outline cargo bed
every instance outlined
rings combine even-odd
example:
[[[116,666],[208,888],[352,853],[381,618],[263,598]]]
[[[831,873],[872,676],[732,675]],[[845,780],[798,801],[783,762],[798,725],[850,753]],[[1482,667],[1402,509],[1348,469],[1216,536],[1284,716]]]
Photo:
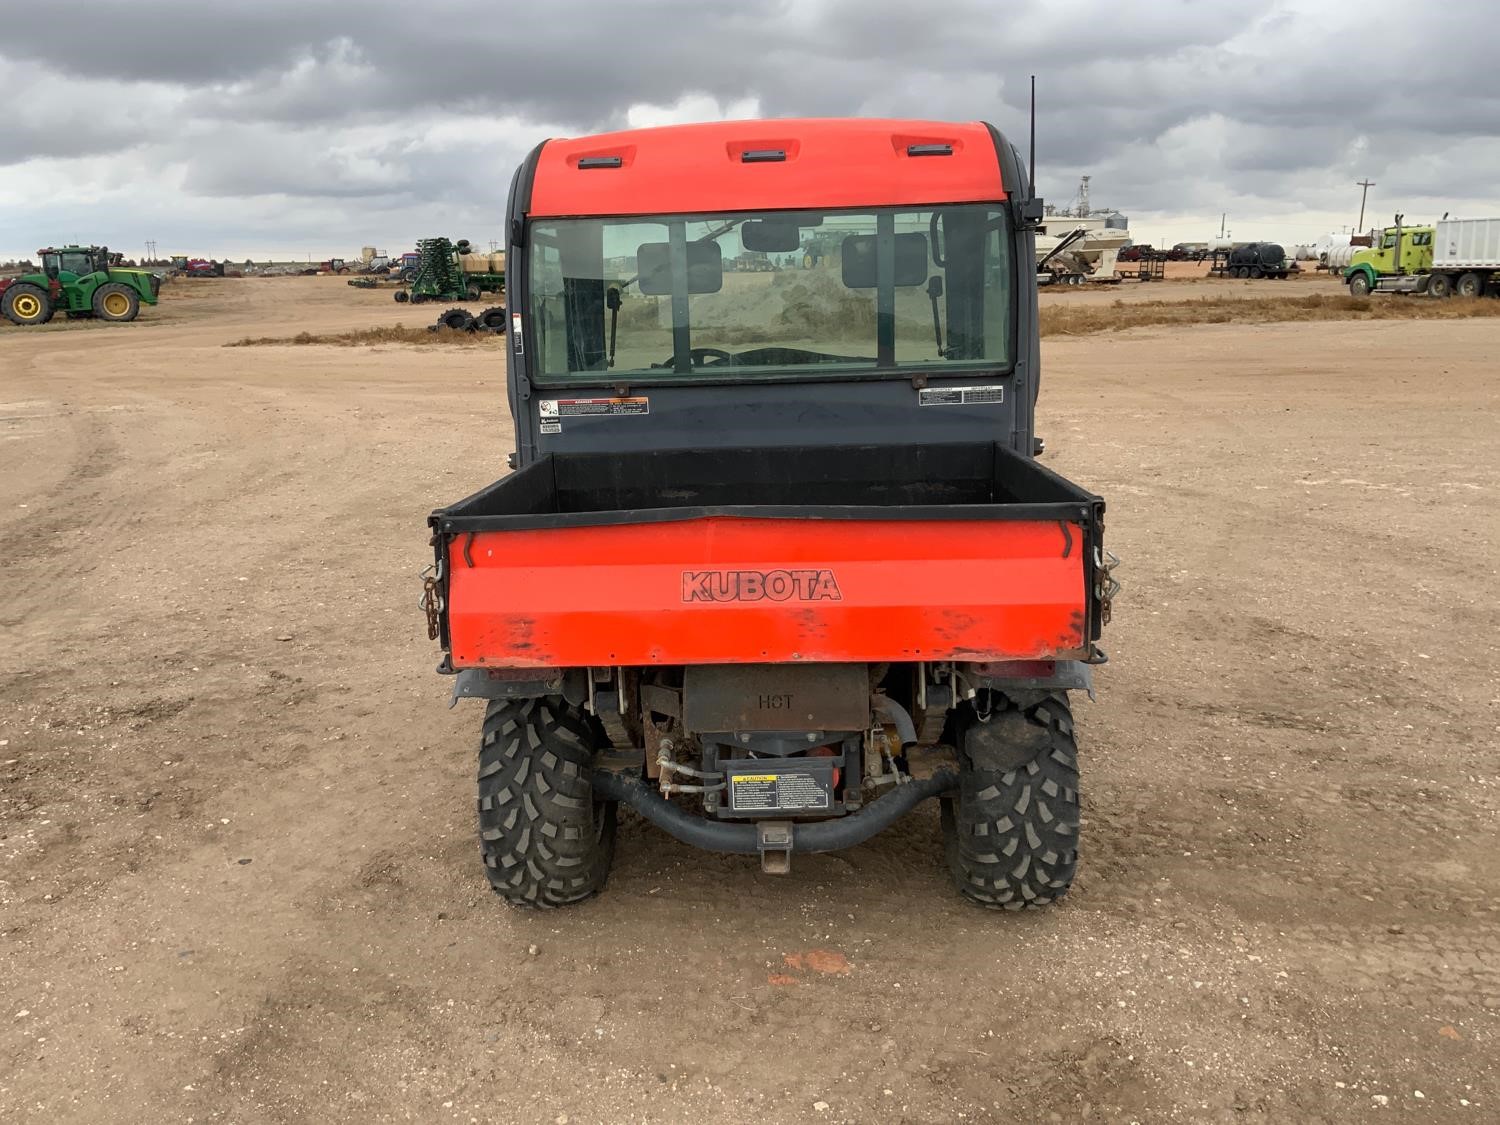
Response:
[[[671,665],[701,663],[1089,659],[1101,625],[1095,566],[1101,548],[1103,501],[1075,484],[995,443],[942,443],[911,446],[664,450],[644,453],[550,454],[432,516],[441,603],[439,633],[452,667],[535,668]]]

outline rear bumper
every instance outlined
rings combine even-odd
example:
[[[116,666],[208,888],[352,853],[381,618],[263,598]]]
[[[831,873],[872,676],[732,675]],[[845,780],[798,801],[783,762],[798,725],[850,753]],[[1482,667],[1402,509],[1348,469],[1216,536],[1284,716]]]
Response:
[[[786,835],[772,848],[756,823],[711,821],[683,810],[663,797],[643,779],[613,773],[596,771],[592,785],[599,798],[627,803],[642,816],[677,839],[699,849],[732,854],[752,854],[773,852],[820,853],[851,847],[868,840],[928,798],[948,792],[957,785],[957,770],[943,767],[925,779],[909,781],[853,813],[838,818],[807,823],[775,822]]]

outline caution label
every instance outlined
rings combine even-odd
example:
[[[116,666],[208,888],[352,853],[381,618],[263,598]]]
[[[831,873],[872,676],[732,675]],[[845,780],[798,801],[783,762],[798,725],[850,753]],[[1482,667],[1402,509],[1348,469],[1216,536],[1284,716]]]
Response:
[[[742,774],[730,776],[730,808],[738,812],[819,810],[831,808],[831,791],[817,776],[802,772],[780,772],[767,774]]]
[[[919,406],[925,406],[994,404],[1003,402],[1004,385],[989,385],[964,388],[926,388],[919,391]]]
[[[539,413],[542,421],[560,421],[569,417],[649,415],[649,400],[646,396],[623,397],[543,400],[539,400]]]

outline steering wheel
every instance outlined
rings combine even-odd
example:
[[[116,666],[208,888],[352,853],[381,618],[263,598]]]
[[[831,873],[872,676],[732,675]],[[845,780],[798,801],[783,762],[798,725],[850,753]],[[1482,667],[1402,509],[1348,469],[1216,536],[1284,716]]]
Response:
[[[695,347],[690,350],[689,357],[691,366],[695,368],[710,366],[705,361],[710,359],[722,362],[731,362],[735,359],[733,354],[723,349],[711,347]],[[652,364],[652,368],[669,369],[674,366],[674,357],[669,356],[662,363]]]
[[[719,348],[707,347],[695,347],[690,350],[690,362],[692,366],[697,367],[705,366],[705,360],[712,359],[718,361],[732,361],[734,357],[730,352]]]

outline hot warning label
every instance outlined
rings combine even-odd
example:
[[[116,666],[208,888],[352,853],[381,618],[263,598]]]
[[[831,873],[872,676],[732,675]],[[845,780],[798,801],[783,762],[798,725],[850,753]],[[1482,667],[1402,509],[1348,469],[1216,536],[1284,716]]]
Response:
[[[831,807],[831,791],[815,775],[799,772],[781,772],[772,774],[743,774],[730,776],[730,807],[736,812],[759,811],[789,811],[827,809]]]
[[[643,396],[633,397],[539,400],[539,413],[542,421],[560,421],[569,417],[643,415],[649,414],[649,399]]]
[[[1004,384],[962,388],[932,388],[922,389],[919,393],[919,406],[927,406],[991,404],[1003,402]]]

